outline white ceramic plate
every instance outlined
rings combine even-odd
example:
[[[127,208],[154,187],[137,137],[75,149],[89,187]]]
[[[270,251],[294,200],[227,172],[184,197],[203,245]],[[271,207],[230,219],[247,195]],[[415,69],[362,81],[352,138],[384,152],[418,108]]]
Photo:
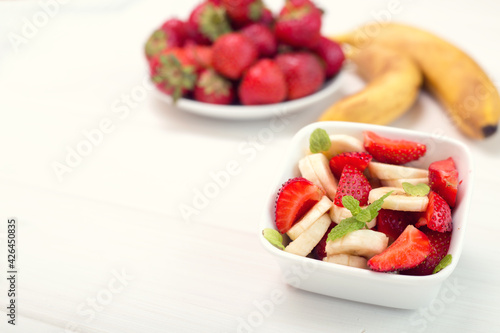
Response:
[[[276,259],[282,270],[283,277],[289,284],[298,288],[330,296],[389,307],[413,309],[428,305],[438,294],[441,286],[454,270],[459,260],[462,249],[472,191],[473,173],[472,159],[468,148],[462,143],[452,139],[432,137],[430,134],[389,127],[356,123],[340,122],[322,122],[311,124],[300,130],[291,141],[288,152],[284,159],[284,164],[271,187],[268,200],[260,225],[260,232],[265,228],[276,228],[274,222],[274,208],[276,193],[283,183],[290,178],[299,176],[297,164],[309,146],[309,135],[318,127],[325,129],[330,134],[348,134],[363,140],[362,131],[369,130],[389,138],[414,140],[427,145],[427,154],[411,165],[426,168],[431,162],[452,157],[459,172],[459,178],[462,182],[459,188],[456,206],[453,210],[453,232],[449,252],[453,258],[452,263],[437,274],[426,276],[410,276],[375,272],[321,261],[284,252],[271,245],[264,237],[260,237],[263,245]]]
[[[322,88],[317,92],[313,94],[296,100],[273,104],[254,106],[230,105],[218,105],[198,102],[194,100],[186,99],[182,98],[177,101],[176,107],[182,110],[200,115],[217,118],[242,120],[249,119],[260,119],[271,118],[275,116],[280,116],[304,110],[329,97],[340,87],[343,75],[342,69],[335,77],[325,82]],[[170,96],[161,92],[157,88],[153,91],[160,99],[172,105],[172,100]]]

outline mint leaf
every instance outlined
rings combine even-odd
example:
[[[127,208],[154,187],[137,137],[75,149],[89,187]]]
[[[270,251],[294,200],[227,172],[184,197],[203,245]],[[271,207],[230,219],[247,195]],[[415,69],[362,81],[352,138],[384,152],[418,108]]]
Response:
[[[319,153],[323,151],[328,151],[331,146],[331,141],[328,134],[327,133],[324,129],[319,128],[315,130],[314,130],[311,135],[309,140],[310,146],[310,151],[313,153]]]
[[[360,206],[359,201],[352,196],[349,195],[347,196],[342,197],[342,202],[343,206],[349,210],[353,216],[355,216],[361,211],[361,207]]]
[[[391,191],[387,193],[380,198],[376,200],[367,207],[366,206],[365,210],[369,211],[371,219],[367,221],[370,221],[376,218],[378,215],[379,210],[382,208],[382,205],[384,201],[387,197],[393,193],[393,191]]]
[[[412,184],[408,182],[403,182],[402,184],[404,191],[408,194],[412,196],[425,196],[429,193],[430,189],[430,188],[427,184],[422,183],[415,185]]]
[[[265,239],[269,241],[272,245],[280,249],[284,250],[285,248],[282,243],[283,242],[283,238],[281,234],[276,230],[269,228],[265,228],[262,233]]]
[[[329,241],[333,241],[346,235],[351,232],[361,229],[365,227],[366,223],[358,221],[355,217],[348,217],[350,218],[343,219],[338,225],[333,228],[332,229],[328,235],[327,239],[327,243]]]
[[[440,271],[444,268],[451,264],[452,260],[452,255],[450,254],[448,254],[441,260],[435,268],[434,267],[433,274],[434,274]]]
[[[369,208],[364,208],[366,209],[361,210],[355,217],[358,221],[366,223],[371,221],[372,220],[373,220],[371,212],[367,209]]]

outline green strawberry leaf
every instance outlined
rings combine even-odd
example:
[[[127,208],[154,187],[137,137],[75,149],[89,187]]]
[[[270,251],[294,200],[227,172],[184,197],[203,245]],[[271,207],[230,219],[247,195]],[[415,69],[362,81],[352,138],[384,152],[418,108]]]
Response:
[[[331,146],[331,141],[328,134],[327,133],[324,129],[319,128],[315,130],[314,130],[310,137],[309,141],[310,145],[310,151],[313,153],[319,153],[323,151],[328,151]]]
[[[327,239],[327,243],[329,241],[333,241],[339,238],[343,237],[349,233],[363,228],[366,226],[366,223],[358,221],[355,217],[348,217],[350,218],[343,219],[338,225],[333,228],[332,229],[328,235]]]
[[[425,196],[429,193],[430,189],[430,188],[427,184],[422,183],[415,185],[412,184],[408,182],[403,182],[402,184],[404,191],[408,194],[412,196]]]
[[[272,245],[280,249],[284,250],[285,248],[282,243],[283,243],[283,238],[281,234],[276,230],[269,228],[265,228],[262,233],[265,239],[269,241]]]
[[[452,260],[452,256],[453,255],[449,254],[442,259],[434,269],[432,274],[434,274],[440,271],[446,267],[451,264]]]

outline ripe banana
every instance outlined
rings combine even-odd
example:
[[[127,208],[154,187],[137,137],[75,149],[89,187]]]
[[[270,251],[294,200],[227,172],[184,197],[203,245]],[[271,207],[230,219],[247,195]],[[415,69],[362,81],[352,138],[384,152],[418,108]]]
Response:
[[[412,196],[406,193],[402,188],[396,187],[380,187],[371,190],[368,198],[368,202],[371,203],[380,198],[388,192],[393,191],[393,193],[386,198],[385,198],[383,203],[382,208],[386,209],[404,211],[422,212],[426,211],[429,200],[427,196]]]
[[[345,121],[360,122],[385,125],[393,121],[407,111],[417,98],[422,81],[422,76],[416,64],[406,55],[400,52],[379,46],[373,45],[352,54],[349,59],[356,65],[361,75],[369,83],[362,91],[342,99],[326,110],[320,117],[319,121]]]
[[[336,194],[337,186],[337,182],[332,173],[329,166],[329,160],[322,153],[307,155],[300,160],[298,164],[302,176],[324,189],[330,199],[334,200]]]
[[[388,247],[388,237],[383,233],[371,230],[361,229],[349,233],[343,237],[332,241],[328,241],[326,245],[325,250],[328,256],[339,254],[346,254],[360,256],[369,259],[375,255],[380,253]]]
[[[377,162],[369,162],[368,169],[371,177],[377,178],[381,180],[394,179],[401,179],[424,178],[428,178],[428,170],[424,169],[415,168]]]
[[[331,143],[330,149],[326,152],[322,152],[326,157],[329,161],[332,157],[341,153],[348,152],[365,152],[364,146],[362,141],[352,136],[343,134],[333,134],[329,135]],[[309,150],[308,154],[312,154]]]
[[[347,266],[359,268],[368,269],[367,263],[367,259],[363,258],[363,257],[345,254],[337,254],[335,255],[327,256],[322,260],[327,262],[339,264]]]
[[[352,217],[352,213],[346,208],[344,207],[340,207],[334,204],[332,204],[329,214],[332,221],[338,224],[344,219],[351,217]],[[373,219],[373,220],[367,223],[367,229],[371,229],[376,226],[376,219]],[[364,208],[366,207],[362,207],[360,208]]]
[[[315,222],[332,207],[332,202],[327,196],[323,196],[323,198],[312,207],[301,219],[301,220],[296,223],[287,231],[287,235],[289,236],[292,241],[296,239]]]
[[[363,26],[345,35],[332,37],[337,41],[358,49],[362,55],[365,48],[372,48],[375,44],[411,57],[423,74],[426,86],[448,110],[451,120],[468,136],[478,139],[488,137],[496,132],[500,116],[500,96],[494,84],[483,70],[472,58],[452,44],[429,32],[410,26],[394,23],[382,24],[377,23]],[[401,80],[399,84],[405,84]]]
[[[284,251],[298,255],[303,256],[307,256],[312,250],[320,241],[326,232],[331,223],[330,217],[326,213],[317,220],[305,231],[301,235],[286,246]]]

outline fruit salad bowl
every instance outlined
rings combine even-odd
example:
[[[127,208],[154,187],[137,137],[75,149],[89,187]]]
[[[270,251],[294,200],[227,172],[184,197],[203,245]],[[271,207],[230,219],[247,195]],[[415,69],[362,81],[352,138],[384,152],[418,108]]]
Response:
[[[437,297],[442,284],[452,273],[457,265],[462,251],[472,191],[473,169],[471,155],[467,147],[461,142],[444,137],[435,137],[428,133],[383,126],[344,122],[317,122],[302,128],[293,138],[284,159],[283,164],[270,188],[268,200],[260,224],[260,232],[267,228],[276,229],[275,217],[276,193],[287,180],[300,176],[298,161],[308,153],[310,135],[317,128],[324,129],[328,135],[343,134],[354,137],[362,141],[364,131],[370,131],[382,136],[399,139],[416,141],[427,145],[427,151],[424,156],[408,164],[407,166],[426,169],[434,161],[452,158],[458,171],[460,184],[458,188],[455,206],[452,211],[452,234],[448,252],[452,257],[451,263],[440,271],[434,274],[422,276],[405,275],[396,273],[386,273],[342,265],[315,259],[311,256],[302,256],[284,251],[274,246],[262,235],[261,242],[264,247],[277,261],[281,269],[284,280],[292,286],[308,291],[338,298],[394,308],[413,309],[429,305],[432,300]],[[283,245],[287,245],[291,240],[284,234]]]
[[[322,102],[327,101],[333,102],[332,97],[342,84],[343,71],[339,71],[333,78],[326,80],[322,87],[316,92],[310,95],[298,99],[272,104],[243,106],[245,105],[220,105],[200,102],[192,99],[184,98],[179,99],[175,104],[178,109],[203,116],[224,119],[242,120],[251,119],[263,119],[287,115],[309,109]],[[153,92],[159,99],[173,106],[173,101],[171,96],[164,93],[156,88]]]

